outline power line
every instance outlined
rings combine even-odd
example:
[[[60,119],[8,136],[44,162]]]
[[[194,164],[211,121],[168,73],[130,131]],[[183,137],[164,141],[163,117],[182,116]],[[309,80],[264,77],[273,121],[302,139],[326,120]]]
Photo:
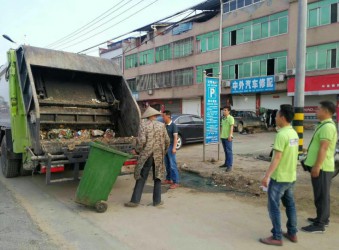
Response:
[[[123,53],[127,53],[137,48],[151,40],[159,36],[162,33],[160,33],[158,34],[152,38],[149,39],[144,41],[137,46],[132,48],[129,50],[124,51]],[[184,20],[188,17],[194,12],[196,11],[194,9],[193,11],[179,21],[176,22],[172,24],[164,30],[166,31],[171,29],[176,25]],[[114,59],[122,55],[121,53],[120,55],[118,55],[110,59]],[[212,7],[218,6],[220,4],[216,4],[211,6]],[[179,14],[181,15],[183,13],[185,13],[183,12],[181,13]],[[205,1],[208,2],[208,1],[209,0]],[[169,20],[171,20],[170,18]]]
[[[132,33],[134,31],[130,31],[128,32],[123,34],[118,36],[118,37],[113,38],[108,40],[95,45],[81,51],[77,52],[78,53],[82,53],[89,50],[94,51],[90,49],[96,48],[94,49],[98,48],[97,47],[106,43],[109,41],[115,40]],[[178,17],[178,15],[180,16],[188,12],[188,10],[184,10],[184,11],[177,13],[176,16],[167,17],[167,18],[163,20],[165,20],[169,21],[173,19]],[[179,21],[179,22],[186,18],[187,18],[187,16],[185,17]],[[188,16],[190,15],[195,11],[191,12]]]
[[[143,41],[141,44],[128,50],[123,51],[123,53],[112,58],[111,59],[111,60],[117,58],[123,54],[131,51],[137,48],[151,40],[152,39],[150,39]],[[182,21],[191,15],[191,14],[196,11],[194,10],[191,12],[186,16],[179,21],[176,22],[172,24],[168,27],[167,26],[166,31],[173,28],[173,26],[174,26]],[[78,52],[78,54],[82,53],[84,51],[89,51],[86,53],[90,53],[93,52],[97,50],[97,46],[99,46],[99,44],[88,49]],[[130,33],[130,32],[113,39],[110,40],[114,40],[119,38],[120,37],[125,36],[125,35]],[[177,16],[167,19],[169,21],[175,18],[177,18]],[[189,11],[186,11],[180,14],[181,15],[188,12]],[[160,35],[159,33],[158,35],[154,36],[153,39]],[[107,42],[103,42],[102,44],[106,43]]]
[[[88,34],[92,32],[97,30],[101,27],[115,19],[129,11],[137,6],[141,3],[145,1],[146,0],[141,0],[135,4],[134,5],[130,7],[126,5],[126,9],[121,10],[121,12],[117,15],[116,15],[112,18],[101,24],[78,36],[68,41],[66,41],[56,46],[55,48],[61,47],[71,43],[72,42],[78,40],[82,37],[83,37]]]
[[[172,26],[177,24],[181,22],[186,18],[191,15],[194,11],[197,11],[192,7],[190,8],[189,8],[171,15],[163,19],[156,21],[157,22],[163,21],[164,20],[168,20],[168,21],[182,15],[192,9],[194,9],[191,13],[179,21],[171,25]],[[115,40],[125,36],[132,33],[133,32],[137,31],[135,29],[134,31],[130,31],[121,35],[108,40],[102,42],[98,44],[94,45],[90,47],[77,52],[79,54],[89,50],[92,51],[94,51],[91,49],[97,49],[97,47],[106,43],[109,41]],[[219,5],[219,3],[217,3],[215,4],[210,6],[210,7],[212,10],[214,6],[215,7]],[[138,46],[126,52],[128,52],[136,48],[140,47],[143,43]],[[200,4],[209,2],[209,0],[207,0],[200,3]],[[157,37],[158,35],[154,36]],[[115,58],[119,56],[114,57]],[[149,41],[148,39],[147,41]]]
[[[52,47],[61,42],[75,36],[75,35],[80,33],[84,30],[88,28],[85,27],[90,27],[102,20],[108,16],[113,14],[116,10],[113,9],[115,9],[120,7],[119,5],[125,1],[127,0],[122,0],[116,5],[115,5],[92,20],[83,26],[74,31],[67,35],[52,43],[46,46],[48,49],[48,47]],[[112,11],[113,12],[109,13],[110,11]],[[107,15],[104,14],[108,13]]]
[[[127,53],[138,48],[142,45],[155,38],[159,36],[160,36],[161,33],[158,34],[152,38],[149,39],[144,41],[139,45],[132,48],[123,52],[123,53]],[[189,16],[194,12],[196,11],[194,9],[192,12],[185,17],[179,21],[172,24],[164,30],[166,31],[171,29],[177,24],[181,22]],[[110,59],[114,59],[122,55],[121,53],[120,55],[118,55]]]
[[[95,34],[79,42],[72,44],[69,46],[62,48],[60,49],[62,50],[73,46],[88,40],[89,39],[110,29],[115,26],[132,17],[136,14],[144,10],[156,2],[160,0],[156,0],[151,3],[147,5],[141,9],[135,12],[131,15],[115,24]]]

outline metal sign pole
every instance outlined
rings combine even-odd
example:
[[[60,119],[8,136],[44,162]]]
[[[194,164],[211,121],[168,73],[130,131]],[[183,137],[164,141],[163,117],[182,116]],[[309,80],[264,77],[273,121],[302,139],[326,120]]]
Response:
[[[220,72],[219,81],[219,108],[218,123],[219,136],[218,141],[218,156],[217,158],[219,162],[220,158],[220,134],[221,136],[220,124],[221,120],[220,122],[220,115],[221,99],[221,82],[222,76],[221,78],[221,74]]]
[[[204,108],[204,133],[203,150],[203,162],[205,162],[205,150],[206,134],[206,108],[205,110],[206,102],[206,71],[203,72],[203,76],[204,92],[204,106],[203,104]]]

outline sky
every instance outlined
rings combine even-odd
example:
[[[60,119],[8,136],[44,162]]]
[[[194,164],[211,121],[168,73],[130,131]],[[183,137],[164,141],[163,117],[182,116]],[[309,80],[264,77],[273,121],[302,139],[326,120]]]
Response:
[[[27,44],[33,46],[67,51],[76,53],[98,44],[112,39],[138,28],[156,21],[203,2],[206,0],[202,0],[102,0],[88,1],[78,0],[0,0],[0,66],[7,62],[6,53],[10,48],[16,48],[22,44]],[[94,48],[85,52],[89,55],[98,56],[98,49]],[[14,44],[8,41],[1,36],[5,34],[17,43]],[[105,48],[105,45],[99,46]]]

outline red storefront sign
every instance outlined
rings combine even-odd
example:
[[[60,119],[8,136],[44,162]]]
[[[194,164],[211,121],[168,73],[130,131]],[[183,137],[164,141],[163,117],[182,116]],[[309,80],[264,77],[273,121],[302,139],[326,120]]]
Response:
[[[305,95],[322,95],[335,94],[339,94],[339,74],[331,74],[333,75],[314,76],[306,77],[305,80]],[[295,88],[295,78],[290,78],[288,81],[287,88],[288,92],[288,96],[294,96]]]
[[[316,112],[318,108],[318,106],[305,106],[304,109],[304,113],[316,113]]]

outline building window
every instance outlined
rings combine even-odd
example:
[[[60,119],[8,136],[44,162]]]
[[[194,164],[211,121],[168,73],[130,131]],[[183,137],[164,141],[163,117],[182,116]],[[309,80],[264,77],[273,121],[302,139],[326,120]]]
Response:
[[[237,44],[237,32],[238,31],[234,30],[230,32],[231,42],[231,46],[233,46]]]
[[[165,72],[157,73],[156,76],[156,82],[154,88],[162,88],[171,87],[172,83],[172,71],[168,71],[170,72]]]
[[[319,26],[319,8],[315,8],[317,9],[313,9],[309,11],[309,13],[308,20],[309,18],[308,25],[310,27],[314,27]]]
[[[331,23],[339,22],[338,21],[338,12],[339,4],[337,3],[333,4],[331,4]]]
[[[173,86],[183,86],[192,85],[193,83],[193,69],[191,68],[187,68],[189,69],[185,69],[177,70],[173,71],[173,76],[174,80],[173,82]]]
[[[276,20],[272,20],[270,23],[270,36],[275,36],[279,34],[279,22],[277,18]]]
[[[306,69],[307,71],[318,70],[324,70],[328,69],[337,68],[339,67],[338,53],[339,49],[339,42],[337,43],[326,44],[310,47],[307,48],[306,59]]]
[[[125,58],[125,69],[134,68],[134,67],[138,67],[138,65],[137,54],[133,54],[131,55],[127,55]]]
[[[200,52],[204,52],[214,50],[219,48],[219,31],[213,31],[215,32],[211,32],[197,36],[196,39],[198,42],[198,51]]]
[[[266,38],[278,35],[285,34],[288,32],[288,12],[284,11],[276,14],[260,18],[249,22],[243,23],[223,29],[223,47],[228,46],[232,46],[243,43]]]
[[[154,88],[156,84],[156,74],[144,74],[146,75],[141,75],[137,76],[137,89],[138,91],[142,91],[151,89],[155,89]]]
[[[219,63],[212,63],[214,64],[209,64],[197,66],[196,69],[196,83],[202,83],[203,81],[203,76],[205,70],[209,77],[216,77],[219,71]]]
[[[336,68],[336,61],[337,49],[330,49],[332,50],[328,50],[328,67],[331,68]]]
[[[308,27],[310,28],[329,24],[338,22],[338,7],[339,0],[322,0],[324,1],[319,1],[312,3],[308,5]]]
[[[152,49],[148,50],[147,50],[139,53],[139,63],[140,67],[142,65],[153,64],[154,62],[154,50]]]
[[[135,78],[131,79],[128,79],[127,82],[129,87],[132,92],[136,92],[137,90],[137,83]]]
[[[250,5],[255,4],[255,3],[265,1],[263,0],[225,0],[224,3],[224,13],[226,13],[237,10],[238,9],[246,7]]]
[[[267,62],[267,75],[274,75],[275,71],[275,59],[268,59]]]
[[[279,52],[252,57],[229,61],[223,62],[222,79],[227,80],[255,77],[261,76],[274,75],[280,73],[286,73],[287,63],[287,51],[282,51],[284,52]]]
[[[213,77],[213,68],[207,68],[209,69],[205,69],[206,76],[211,77]]]
[[[261,27],[262,27],[261,23],[260,23],[253,25],[253,40],[256,40],[261,39],[261,31],[262,31]]]
[[[170,60],[172,57],[172,51],[171,46],[172,45],[169,44],[156,48],[156,62],[162,62],[160,61]]]
[[[252,61],[252,75],[253,77],[261,75],[260,74],[260,61]]]
[[[164,88],[179,86],[185,86],[193,84],[193,68],[188,68],[172,71],[164,72],[152,74],[147,74],[138,76],[136,80],[135,79],[131,79],[127,81],[132,91],[143,91],[151,89]]]
[[[178,58],[188,56],[193,54],[193,37],[177,41],[173,43],[173,58]]]

